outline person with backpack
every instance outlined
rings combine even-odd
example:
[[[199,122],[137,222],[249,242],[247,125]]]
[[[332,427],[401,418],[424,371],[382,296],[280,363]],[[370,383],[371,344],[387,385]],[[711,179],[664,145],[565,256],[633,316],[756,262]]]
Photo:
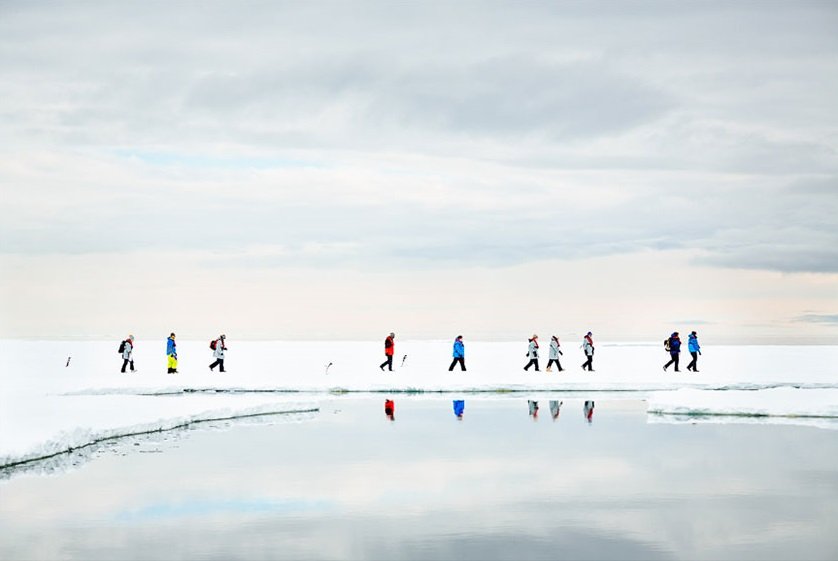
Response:
[[[526,372],[531,366],[535,365],[535,371],[540,371],[539,367],[538,356],[538,337],[535,333],[529,340],[529,344],[528,351],[526,356],[530,359],[524,369]]]
[[[697,358],[701,353],[700,346],[697,339],[697,331],[692,331],[688,338],[688,349],[692,357],[692,361],[688,364],[687,369],[697,373]]]
[[[392,366],[394,353],[394,341],[395,335],[392,331],[387,337],[384,342],[385,352],[385,361],[380,365],[380,369],[383,371],[385,366],[387,366],[389,371],[393,370]]]
[[[135,372],[133,357],[133,345],[134,339],[133,335],[129,335],[127,339],[123,340],[120,344],[118,351],[121,355],[123,359],[123,364],[121,370],[122,374],[126,372],[126,367],[130,364],[130,368],[131,372]]]
[[[563,353],[560,348],[560,343],[558,337],[554,335],[551,339],[549,351],[549,357],[548,364],[546,369],[547,373],[552,371],[551,367],[554,361],[559,372],[564,370],[561,365],[559,361],[559,356],[564,354]]]
[[[453,360],[448,370],[452,372],[456,364],[459,363],[461,367],[461,371],[467,371],[464,362],[464,348],[463,337],[462,335],[458,335],[455,340],[453,346]]]
[[[666,371],[669,366],[674,363],[675,367],[675,372],[680,372],[678,367],[679,365],[680,347],[681,343],[678,332],[673,332],[672,334],[664,343],[665,350],[669,352],[671,357],[670,361],[663,365],[663,370]]]
[[[580,347],[583,351],[587,359],[585,363],[581,366],[583,370],[587,370],[593,372],[594,370],[592,366],[593,357],[595,348],[593,343],[592,336],[592,332],[589,331],[585,336],[582,343]]]
[[[168,374],[173,374],[178,373],[177,368],[178,364],[176,346],[175,337],[175,333],[171,333],[167,340],[167,352],[166,350],[167,358]]]
[[[213,351],[213,357],[217,360],[208,366],[212,373],[217,365],[220,367],[220,372],[222,373],[226,372],[224,368],[224,364],[225,354],[227,349],[225,341],[227,335],[221,334],[218,339],[214,340],[210,343],[210,347]]]

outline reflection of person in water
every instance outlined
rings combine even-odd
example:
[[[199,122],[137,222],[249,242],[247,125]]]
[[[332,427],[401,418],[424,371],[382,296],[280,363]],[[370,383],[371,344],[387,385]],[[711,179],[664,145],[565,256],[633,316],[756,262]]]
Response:
[[[554,400],[550,400],[549,403],[551,414],[554,421],[559,419],[561,405],[562,407],[563,402]]]
[[[592,418],[594,410],[595,405],[594,401],[585,401],[583,411],[585,417],[589,423],[592,422]]]
[[[464,407],[465,403],[464,400],[453,400],[453,407],[454,413],[458,420],[462,420],[464,412]]]
[[[539,409],[537,401],[528,400],[529,415],[534,419],[532,420],[537,420],[538,412]]]
[[[393,400],[389,399],[385,400],[384,409],[385,414],[389,420],[394,421],[394,413],[395,405]]]

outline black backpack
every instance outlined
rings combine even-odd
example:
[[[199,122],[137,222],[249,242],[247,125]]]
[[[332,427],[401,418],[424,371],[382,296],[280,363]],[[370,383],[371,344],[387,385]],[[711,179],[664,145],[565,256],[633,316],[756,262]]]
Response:
[[[671,349],[670,343],[670,339],[668,338],[664,340],[664,348],[666,351],[670,351]]]
[[[120,344],[118,349],[118,353],[120,353],[120,354],[124,352],[125,348],[126,341],[124,339]]]

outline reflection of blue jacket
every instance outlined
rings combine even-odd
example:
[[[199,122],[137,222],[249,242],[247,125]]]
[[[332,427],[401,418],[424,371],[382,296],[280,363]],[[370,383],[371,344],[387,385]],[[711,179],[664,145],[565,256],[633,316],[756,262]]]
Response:
[[[176,358],[176,343],[171,337],[167,339],[167,356],[175,356]]]
[[[700,352],[700,346],[699,344],[696,336],[690,335],[689,337],[688,344],[689,352]]]
[[[463,415],[464,411],[464,400],[454,400],[453,403],[454,414],[459,417]]]
[[[464,358],[464,343],[460,340],[455,340],[453,347],[453,358]]]

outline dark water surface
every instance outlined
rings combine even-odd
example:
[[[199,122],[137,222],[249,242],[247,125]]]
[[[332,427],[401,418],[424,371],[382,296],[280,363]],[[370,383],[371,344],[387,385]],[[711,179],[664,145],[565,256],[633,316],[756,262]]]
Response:
[[[287,424],[232,424],[225,430],[192,430],[162,441],[125,442],[70,472],[49,476],[22,475],[0,483],[0,559],[755,559],[838,559],[838,432],[795,426],[648,424],[642,401],[597,401],[589,423],[582,400],[565,399],[557,421],[552,418],[549,401],[539,401],[536,420],[526,399],[465,399],[462,420],[455,416],[453,399],[396,396],[393,422],[385,415],[383,398],[354,396],[321,401],[321,411],[311,421]]]

